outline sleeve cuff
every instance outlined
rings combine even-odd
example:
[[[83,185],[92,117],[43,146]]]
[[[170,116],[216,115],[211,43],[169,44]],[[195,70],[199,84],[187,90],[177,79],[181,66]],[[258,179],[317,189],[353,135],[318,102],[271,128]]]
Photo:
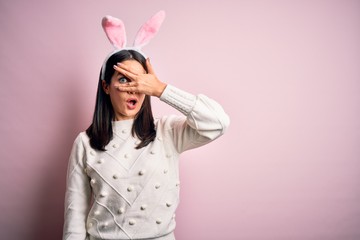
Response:
[[[167,86],[160,97],[160,100],[166,103],[175,108],[179,111],[185,115],[188,115],[192,110],[196,102],[196,96],[194,95],[179,89],[171,85],[167,85]]]

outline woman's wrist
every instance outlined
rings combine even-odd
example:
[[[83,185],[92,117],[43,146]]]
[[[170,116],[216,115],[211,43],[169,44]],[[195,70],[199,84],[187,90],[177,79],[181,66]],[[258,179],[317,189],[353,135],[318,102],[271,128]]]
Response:
[[[156,97],[160,98],[160,97],[164,91],[167,86],[167,84],[162,82],[160,82],[159,85],[158,89],[157,87],[157,92],[155,94]]]

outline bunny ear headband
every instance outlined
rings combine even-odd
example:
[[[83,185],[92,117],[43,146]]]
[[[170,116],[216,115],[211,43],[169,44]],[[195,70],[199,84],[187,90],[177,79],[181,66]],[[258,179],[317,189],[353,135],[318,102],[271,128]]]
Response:
[[[113,54],[118,52],[122,50],[134,50],[140,53],[146,58],[145,54],[141,52],[141,48],[147,44],[156,35],[159,30],[162,23],[165,18],[165,11],[159,11],[146,22],[142,26],[139,30],[135,38],[134,43],[132,47],[126,47],[127,40],[126,35],[124,23],[119,19],[115,18],[111,16],[105,16],[102,20],[102,26],[111,44],[114,46],[115,50],[108,55],[104,62],[102,67],[101,78],[104,79],[105,77],[105,72],[106,64],[108,60]]]

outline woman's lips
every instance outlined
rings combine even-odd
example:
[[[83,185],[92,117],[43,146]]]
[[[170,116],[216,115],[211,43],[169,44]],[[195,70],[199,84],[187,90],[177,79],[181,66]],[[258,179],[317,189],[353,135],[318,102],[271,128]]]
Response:
[[[138,102],[136,98],[131,98],[126,101],[126,102],[128,109],[133,110],[136,108],[137,102]]]

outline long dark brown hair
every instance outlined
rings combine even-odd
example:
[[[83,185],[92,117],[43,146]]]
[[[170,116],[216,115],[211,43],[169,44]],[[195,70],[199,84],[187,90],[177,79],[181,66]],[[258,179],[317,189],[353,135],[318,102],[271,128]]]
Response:
[[[90,139],[90,143],[91,147],[98,150],[105,151],[105,146],[110,142],[113,137],[112,121],[114,120],[114,111],[110,100],[110,96],[105,93],[102,86],[101,70],[100,72],[95,107],[92,124],[88,128],[86,132]],[[146,95],[140,110],[135,117],[131,132],[133,136],[137,136],[141,141],[139,145],[135,148],[139,149],[148,145],[152,141],[154,140],[156,133],[152,111],[151,107],[150,96]],[[115,71],[113,67],[116,63],[125,61],[126,60],[133,60],[137,61],[142,65],[146,72],[148,72],[146,64],[146,59],[139,52],[132,50],[122,50],[112,55],[107,61],[105,69],[105,79],[106,84],[110,84],[113,75]]]

